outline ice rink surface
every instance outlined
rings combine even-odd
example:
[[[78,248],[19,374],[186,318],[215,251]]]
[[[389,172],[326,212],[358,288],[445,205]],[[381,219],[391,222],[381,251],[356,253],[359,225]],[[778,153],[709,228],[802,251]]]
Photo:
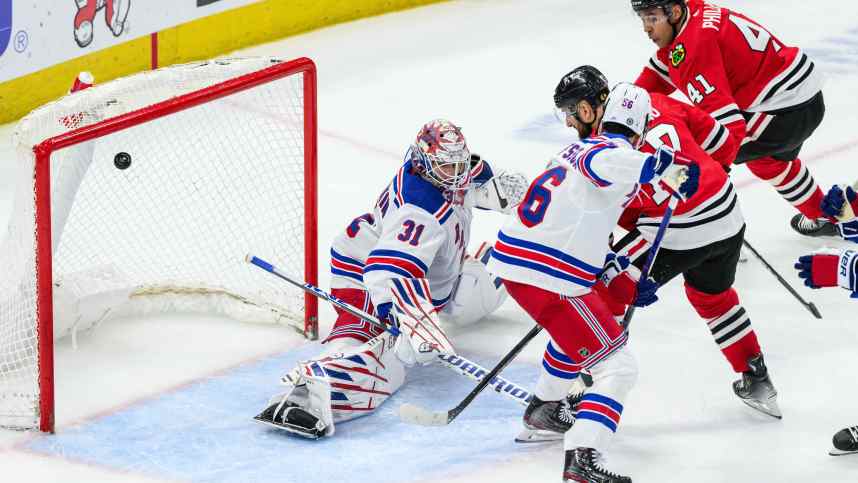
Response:
[[[493,393],[484,394],[449,427],[425,429],[403,425],[396,417],[397,406],[406,400],[442,410],[454,406],[473,384],[440,368],[415,368],[407,384],[378,414],[338,426],[335,438],[317,442],[289,438],[253,423],[250,419],[277,389],[276,379],[296,361],[319,350],[284,328],[251,325],[215,318],[174,316],[114,321],[79,336],[77,350],[65,340],[57,348],[57,436],[0,431],[0,482],[260,481],[307,482],[559,482],[563,457],[561,444],[515,445],[521,407]],[[551,116],[553,87],[562,75],[579,64],[596,64],[614,82],[633,79],[654,49],[623,0],[591,4],[559,0],[449,2],[346,24],[242,51],[239,55],[309,56],[319,68],[321,285],[327,286],[327,242],[355,216],[367,211],[400,162],[419,125],[435,117],[446,117],[463,126],[471,148],[499,166],[534,174],[572,138]],[[640,379],[627,402],[608,467],[641,482],[858,482],[858,456],[828,457],[831,434],[844,426],[858,424],[858,388],[853,364],[858,350],[858,303],[841,290],[799,291],[818,305],[825,319],[815,321],[754,258],[740,266],[736,287],[754,325],[779,394],[784,420],[778,422],[753,412],[738,401],[729,386],[735,377],[676,280],[660,291],[661,302],[636,314],[629,342],[640,360]],[[801,153],[822,186],[858,180],[858,117],[858,3],[852,1],[726,0],[722,4],[742,11],[771,29],[783,42],[803,46],[828,74],[826,119]],[[800,285],[791,267],[797,256],[834,242],[800,238],[787,225],[793,211],[770,187],[756,181],[740,166],[732,171],[748,223],[747,239],[794,285]],[[489,367],[506,353],[533,323],[510,301],[488,320],[451,332],[459,352]],[[15,155],[8,146],[13,126],[0,127],[0,223],[5,226],[12,191],[8,174]],[[506,373],[510,379],[532,387],[545,342],[544,335],[526,349]],[[494,236],[503,218],[495,213],[477,213],[471,247]],[[326,305],[321,314],[323,335],[334,318]]]

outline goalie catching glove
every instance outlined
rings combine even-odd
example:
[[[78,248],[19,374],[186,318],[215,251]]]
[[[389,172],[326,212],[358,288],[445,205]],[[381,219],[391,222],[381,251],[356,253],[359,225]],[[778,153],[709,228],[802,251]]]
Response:
[[[513,209],[520,204],[526,194],[529,184],[528,180],[522,173],[510,173],[501,171],[484,183],[470,191],[471,203],[478,208],[496,211],[506,214],[511,213]]]

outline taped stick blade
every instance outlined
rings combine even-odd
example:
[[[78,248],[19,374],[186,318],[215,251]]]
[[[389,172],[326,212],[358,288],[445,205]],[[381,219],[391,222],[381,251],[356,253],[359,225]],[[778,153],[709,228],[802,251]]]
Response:
[[[424,426],[443,426],[447,425],[449,420],[447,411],[440,411],[436,412],[428,410],[410,403],[405,403],[400,406],[399,412],[401,420],[408,423]]]

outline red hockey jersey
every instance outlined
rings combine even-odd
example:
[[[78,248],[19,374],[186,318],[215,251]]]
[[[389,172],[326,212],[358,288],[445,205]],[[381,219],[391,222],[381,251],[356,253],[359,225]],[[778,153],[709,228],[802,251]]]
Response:
[[[799,48],[787,46],[757,22],[740,13],[699,0],[687,0],[688,18],[672,43],[656,52],[637,79],[636,84],[650,91],[668,94],[678,89],[696,105],[724,124],[736,141],[737,150],[745,138],[755,139],[766,127],[761,125],[748,126],[741,112],[769,112],[798,105],[811,99],[822,88],[822,77],[815,65]]]
[[[649,130],[642,151],[653,153],[661,144],[667,144],[697,162],[700,167],[699,189],[691,198],[678,204],[662,244],[666,249],[685,250],[701,247],[733,236],[745,225],[735,190],[721,163],[729,163],[729,158],[724,158],[731,148],[732,140],[725,140],[720,149],[710,149],[718,131],[724,138],[728,138],[722,125],[705,113],[694,107],[661,94],[651,94],[653,114],[648,126]],[[652,241],[668,205],[669,193],[648,183],[642,187],[638,194],[629,204],[620,220],[621,226],[628,230],[638,228],[647,240]],[[718,156],[717,162],[712,156]]]

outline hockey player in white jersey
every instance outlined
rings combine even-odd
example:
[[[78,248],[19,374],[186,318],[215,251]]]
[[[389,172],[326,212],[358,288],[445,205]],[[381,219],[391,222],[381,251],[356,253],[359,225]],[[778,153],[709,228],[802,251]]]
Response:
[[[598,107],[604,114],[596,136],[588,137],[581,120],[588,122],[594,113],[573,105],[565,114],[568,126],[578,129],[583,139],[563,150],[545,171],[533,181],[515,216],[510,217],[498,235],[488,267],[489,271],[502,279],[511,297],[539,324],[549,332],[552,350],[574,370],[588,369],[594,381],[577,402],[577,419],[564,436],[565,458],[563,476],[564,482],[631,482],[630,478],[614,474],[605,469],[601,461],[618,426],[626,397],[637,379],[637,363],[626,345],[628,334],[598,294],[592,290],[609,250],[608,240],[626,204],[644,183],[660,182],[677,195],[691,196],[695,180],[688,180],[689,170],[668,146],[661,148],[653,156],[636,151],[644,137],[651,107],[648,92],[624,82],[612,90],[605,104]],[[543,371],[535,389],[531,412],[539,412],[540,406],[560,408],[572,385],[571,381]],[[644,306],[653,294],[640,293],[635,302]]]
[[[506,297],[504,287],[485,270],[487,245],[473,257],[466,256],[473,207],[509,213],[522,198],[528,182],[521,174],[494,174],[488,163],[470,152],[460,127],[440,118],[424,125],[405,155],[405,162],[380,194],[371,212],[356,217],[331,244],[331,291],[334,296],[395,326],[403,300],[422,306],[431,326],[432,336],[445,341],[437,351],[427,350],[409,329],[396,337],[338,308],[338,318],[325,342],[326,351],[316,360],[304,361],[282,380],[289,386],[286,393],[273,397],[269,405],[256,419],[305,437],[316,438],[334,434],[335,424],[373,412],[404,383],[406,366],[434,361],[439,352],[453,350],[436,320],[440,317],[445,323],[470,324],[496,309]]]

